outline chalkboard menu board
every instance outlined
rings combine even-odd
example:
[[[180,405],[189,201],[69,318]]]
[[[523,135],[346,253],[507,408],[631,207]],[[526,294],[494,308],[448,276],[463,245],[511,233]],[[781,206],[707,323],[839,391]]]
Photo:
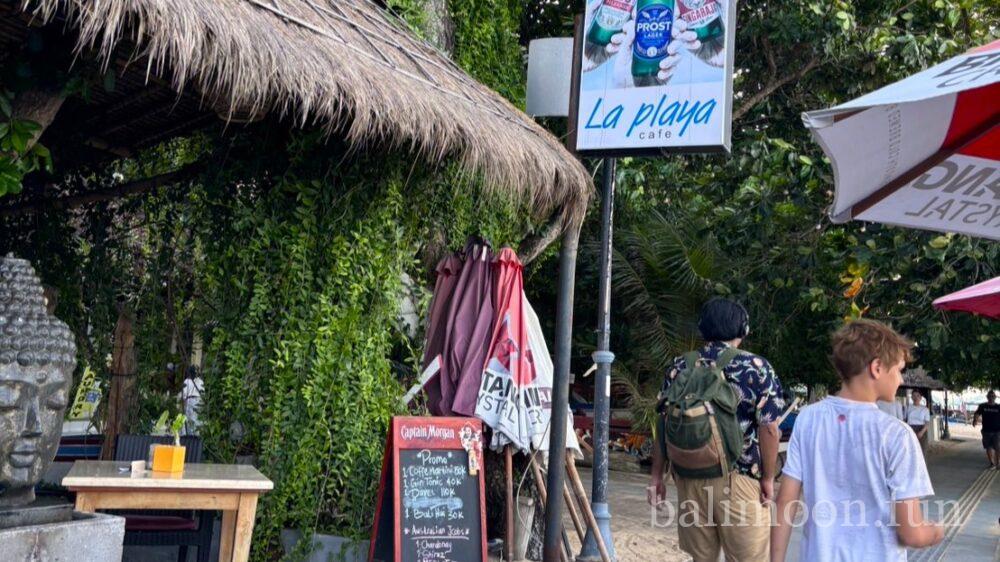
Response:
[[[373,562],[486,562],[483,473],[481,469],[481,421],[471,418],[397,417],[393,420],[387,443],[369,558]]]

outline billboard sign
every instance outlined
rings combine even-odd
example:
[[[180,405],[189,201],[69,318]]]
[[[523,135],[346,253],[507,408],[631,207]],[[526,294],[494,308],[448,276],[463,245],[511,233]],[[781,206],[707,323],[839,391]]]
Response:
[[[664,152],[716,152],[729,150],[731,133],[733,50],[735,39],[736,0],[587,0],[579,79],[576,148],[582,154],[608,156],[653,154]]]

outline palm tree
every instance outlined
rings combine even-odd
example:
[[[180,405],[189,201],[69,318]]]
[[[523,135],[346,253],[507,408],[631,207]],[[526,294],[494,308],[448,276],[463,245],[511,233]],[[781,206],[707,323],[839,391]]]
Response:
[[[615,231],[613,254],[612,281],[617,350],[613,371],[613,384],[627,393],[637,427],[649,427],[653,420],[653,408],[663,377],[675,357],[698,346],[697,323],[699,306],[712,295],[725,270],[725,262],[714,238],[704,232],[686,213],[651,211]],[[599,245],[591,243],[584,248],[588,252],[599,252]]]

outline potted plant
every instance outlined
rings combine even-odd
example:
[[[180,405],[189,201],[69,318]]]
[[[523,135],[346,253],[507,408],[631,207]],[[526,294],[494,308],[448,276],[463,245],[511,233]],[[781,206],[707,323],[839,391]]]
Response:
[[[178,473],[183,472],[186,447],[180,445],[180,431],[186,421],[186,417],[182,414],[178,414],[174,419],[171,425],[170,430],[174,437],[174,445],[168,445],[157,444],[153,446],[152,459],[153,457],[152,470],[155,472]],[[156,426],[165,426],[168,415],[165,411],[158,422]]]

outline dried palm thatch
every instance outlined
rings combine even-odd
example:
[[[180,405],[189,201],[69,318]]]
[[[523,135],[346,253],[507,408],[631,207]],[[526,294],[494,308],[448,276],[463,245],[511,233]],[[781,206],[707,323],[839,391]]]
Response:
[[[585,169],[554,137],[490,89],[475,81],[431,46],[415,38],[400,22],[370,0],[25,0],[21,10],[46,23],[60,16],[79,31],[78,50],[93,51],[109,62],[121,44],[135,45],[132,64],[145,64],[147,74],[168,80],[177,92],[193,86],[211,106],[224,115],[237,118],[275,112],[304,126],[317,126],[340,134],[359,149],[371,142],[388,142],[433,161],[455,157],[469,170],[480,175],[486,188],[529,203],[539,217],[560,206],[577,220],[591,192],[591,180]]]
[[[946,389],[946,385],[942,382],[932,377],[921,367],[917,367],[903,373],[903,382],[901,387],[936,390],[942,390]]]

